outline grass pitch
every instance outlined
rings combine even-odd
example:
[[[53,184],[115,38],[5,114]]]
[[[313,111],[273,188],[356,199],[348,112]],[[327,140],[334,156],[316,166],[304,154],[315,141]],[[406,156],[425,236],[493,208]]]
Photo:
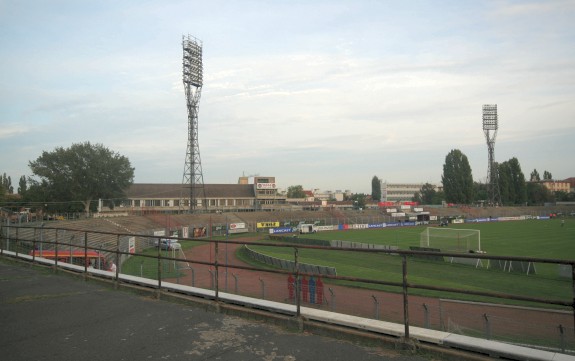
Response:
[[[572,286],[570,278],[560,277],[558,265],[536,263],[537,274],[512,273],[445,262],[428,261],[410,258],[408,265],[408,282],[414,284],[431,285],[461,289],[508,293],[530,297],[549,298],[567,301],[572,299]],[[565,219],[563,226],[560,219],[458,224],[451,227],[477,229],[481,230],[481,247],[488,255],[507,256],[518,256],[570,260],[575,260],[575,219]],[[402,276],[401,258],[395,256],[354,252],[299,249],[300,262],[336,267],[338,275],[396,282],[401,282]],[[401,249],[407,249],[411,246],[419,246],[420,234],[427,226],[324,232],[304,236],[308,238],[331,240],[344,240],[356,242],[397,246]],[[258,246],[253,248],[262,253],[279,258],[293,260],[293,249]],[[412,289],[409,293],[442,297],[446,295],[433,291]],[[449,297],[482,301],[493,301],[493,300],[458,294]],[[397,287],[364,285],[366,287],[398,292]]]

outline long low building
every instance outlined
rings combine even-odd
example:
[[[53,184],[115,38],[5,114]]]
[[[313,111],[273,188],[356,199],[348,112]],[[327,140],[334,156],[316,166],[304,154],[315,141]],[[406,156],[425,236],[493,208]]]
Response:
[[[189,208],[189,188],[181,184],[133,184],[126,192],[127,199],[123,202],[122,207],[127,207],[135,211],[142,210],[153,210],[167,212],[177,212]],[[229,209],[240,210],[252,210],[256,209],[257,203],[253,185],[231,184],[206,184],[201,188],[195,190],[198,203],[198,208],[206,208],[209,210],[225,210]],[[202,188],[205,192],[205,199],[201,191]]]
[[[207,184],[194,188],[194,197],[197,201],[197,209],[211,212],[220,211],[254,211],[278,209],[286,205],[286,197],[278,194],[274,177],[254,177],[254,183],[249,184],[246,177],[240,177],[238,184]],[[190,186],[181,184],[166,184],[141,183],[131,185],[126,192],[126,198],[119,206],[120,210],[128,210],[133,212],[152,211],[171,213],[180,212],[189,209]]]

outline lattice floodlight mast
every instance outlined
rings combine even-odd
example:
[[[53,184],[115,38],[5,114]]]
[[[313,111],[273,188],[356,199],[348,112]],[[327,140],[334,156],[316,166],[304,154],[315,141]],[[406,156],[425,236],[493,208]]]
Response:
[[[486,138],[488,149],[488,200],[491,205],[497,205],[501,203],[501,199],[499,186],[497,165],[495,161],[494,154],[495,143],[498,127],[497,104],[487,105],[483,105],[483,130]]]
[[[183,49],[183,83],[187,102],[188,120],[188,139],[184,173],[183,176],[183,186],[189,188],[189,209],[190,213],[194,213],[200,205],[206,207],[206,201],[201,162],[198,138],[198,113],[199,103],[203,81],[202,46],[202,42],[194,37],[189,35],[183,37],[182,45]]]

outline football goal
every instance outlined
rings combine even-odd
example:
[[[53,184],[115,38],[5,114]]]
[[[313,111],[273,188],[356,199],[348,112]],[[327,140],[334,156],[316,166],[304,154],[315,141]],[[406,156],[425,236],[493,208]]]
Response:
[[[441,227],[427,227],[420,235],[420,247],[440,249],[443,252],[457,252],[466,253],[473,252],[482,253],[480,238],[480,231],[472,229],[457,229]]]

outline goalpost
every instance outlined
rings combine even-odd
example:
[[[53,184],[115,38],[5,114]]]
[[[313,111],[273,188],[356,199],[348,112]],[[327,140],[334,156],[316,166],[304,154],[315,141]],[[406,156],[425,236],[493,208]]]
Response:
[[[466,253],[473,252],[482,253],[481,247],[480,232],[479,230],[471,229],[459,229],[440,227],[427,227],[420,235],[420,247],[433,248],[439,249],[443,252],[455,252]]]

